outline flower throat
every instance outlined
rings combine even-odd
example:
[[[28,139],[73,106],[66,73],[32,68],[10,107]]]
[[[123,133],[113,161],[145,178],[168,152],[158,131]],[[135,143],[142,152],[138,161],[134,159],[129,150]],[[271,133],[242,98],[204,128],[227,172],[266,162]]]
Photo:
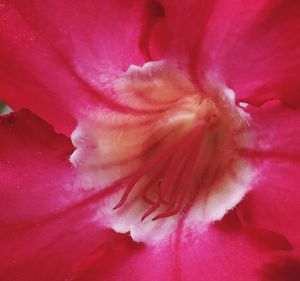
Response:
[[[234,92],[211,81],[206,83],[203,91],[199,91],[180,70],[164,62],[150,62],[141,67],[132,66],[114,82],[113,89],[117,102],[127,111],[105,110],[97,110],[90,112],[85,120],[81,122],[71,138],[77,148],[70,160],[78,167],[87,186],[94,188],[109,188],[116,185],[118,191],[106,202],[111,221],[128,218],[128,226],[146,221],[155,221],[190,214],[197,220],[207,222],[219,219],[231,208],[237,204],[246,192],[251,178],[249,165],[238,155],[239,147],[249,140],[251,134],[248,125],[249,119],[246,113],[234,103]]]

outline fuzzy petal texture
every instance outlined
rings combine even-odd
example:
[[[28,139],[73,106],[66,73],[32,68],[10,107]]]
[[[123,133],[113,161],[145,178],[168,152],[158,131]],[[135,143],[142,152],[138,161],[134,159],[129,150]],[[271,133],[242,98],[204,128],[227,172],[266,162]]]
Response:
[[[55,126],[56,130],[69,135],[74,128],[76,119],[80,116],[80,109],[86,107],[103,103],[110,103],[110,97],[102,91],[111,78],[128,68],[132,64],[140,65],[146,61],[142,50],[138,47],[142,39],[141,34],[155,15],[156,11],[143,1],[89,1],[30,1],[30,5],[25,1],[14,1],[4,2],[0,7],[0,98],[15,110],[24,107],[29,109]]]
[[[154,58],[167,58],[175,61],[190,74],[193,81],[201,86],[201,82],[208,76],[217,77],[236,92],[238,101],[248,102],[255,105],[259,105],[268,100],[279,98],[289,106],[300,107],[300,85],[299,81],[300,63],[300,3],[296,1],[283,0],[269,1],[264,0],[254,1],[232,0],[218,1],[174,1],[164,0],[160,2],[165,10],[166,17],[157,26],[153,32],[152,47]]]
[[[44,281],[49,280],[53,281],[64,280],[76,263],[83,257],[98,246],[101,242],[112,234],[110,231],[104,231],[97,221],[93,219],[94,208],[92,204],[86,205],[84,200],[90,200],[87,194],[76,188],[74,172],[68,160],[73,148],[69,140],[64,136],[55,134],[50,126],[26,110],[1,117],[0,122],[0,244],[1,251],[0,258],[0,279],[4,281],[22,281],[35,280]]]

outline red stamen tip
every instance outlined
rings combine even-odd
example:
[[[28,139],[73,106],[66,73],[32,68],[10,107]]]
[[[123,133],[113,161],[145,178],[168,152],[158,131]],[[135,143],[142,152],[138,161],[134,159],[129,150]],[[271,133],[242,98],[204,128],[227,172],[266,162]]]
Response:
[[[115,210],[123,206],[124,202],[120,202],[122,201],[118,202],[118,204],[113,207],[113,210]]]

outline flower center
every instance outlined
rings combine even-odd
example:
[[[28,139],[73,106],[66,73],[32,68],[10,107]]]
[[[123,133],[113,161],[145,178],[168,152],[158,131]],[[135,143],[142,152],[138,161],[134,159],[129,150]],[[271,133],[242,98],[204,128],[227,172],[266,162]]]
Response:
[[[145,179],[145,183],[141,189],[140,194],[144,201],[150,205],[149,209],[142,215],[142,220],[154,213],[157,209],[162,211],[153,217],[153,220],[170,216],[177,214],[183,208],[185,203],[188,203],[196,192],[204,178],[217,176],[215,167],[221,165],[216,152],[219,146],[223,145],[224,140],[218,140],[218,137],[221,133],[222,127],[220,117],[220,113],[212,101],[208,99],[200,100],[198,96],[192,96],[183,98],[170,104],[169,108],[160,116],[160,120],[156,122],[155,127],[149,137],[160,140],[151,148],[151,152],[144,159],[144,165],[137,173],[128,178],[128,185],[121,199],[115,207],[115,209],[123,206],[132,190],[140,180]],[[208,175],[207,170],[214,171],[213,175]],[[215,164],[210,160],[216,159]]]
[[[132,67],[121,77],[115,81],[113,87],[117,102],[125,110],[96,109],[88,114],[87,119],[81,121],[72,136],[73,143],[77,148],[70,159],[79,170],[85,187],[107,188],[118,185],[119,191],[108,200],[103,208],[110,225],[117,230],[124,232],[145,221],[153,223],[159,219],[177,218],[183,215],[191,214],[192,220],[207,222],[221,218],[227,211],[239,202],[248,189],[251,176],[249,165],[238,155],[239,147],[250,140],[250,133],[247,114],[240,108],[235,105],[232,91],[213,83],[207,83],[205,91],[198,91],[181,71],[163,62],[152,62],[140,67]]]

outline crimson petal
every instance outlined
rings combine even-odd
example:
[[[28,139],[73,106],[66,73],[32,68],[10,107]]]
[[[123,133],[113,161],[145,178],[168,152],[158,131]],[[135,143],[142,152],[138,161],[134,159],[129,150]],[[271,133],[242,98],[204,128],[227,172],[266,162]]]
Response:
[[[194,82],[199,82],[199,87],[207,75],[223,80],[227,86],[236,92],[237,100],[257,105],[269,100],[278,98],[290,106],[299,107],[300,103],[299,89],[300,55],[299,47],[300,41],[300,3],[296,1],[268,1],[264,0],[254,1],[232,0],[218,1],[178,1],[162,0],[161,3],[165,10],[166,16],[155,29],[153,33],[152,44],[153,53],[158,58],[167,58],[176,62],[190,74]]]
[[[97,252],[90,255],[89,262],[85,264],[85,269],[82,265],[78,274],[74,274],[72,281],[98,281],[99,279],[115,281],[121,280],[132,281],[138,280],[149,281],[154,280],[177,281],[185,280],[196,281],[202,280],[209,281],[229,281],[233,280],[242,281],[256,281],[261,280],[259,274],[262,264],[268,262],[268,253],[253,245],[242,231],[233,231],[225,234],[213,226],[210,226],[205,232],[191,231],[182,235],[180,229],[178,229],[173,239],[159,243],[154,246],[144,245],[139,245],[125,238],[119,240],[113,245],[107,243],[102,245]],[[121,259],[122,263],[118,263]]]
[[[278,102],[269,102],[258,110],[254,110],[251,114],[256,124],[258,141],[255,148],[246,152],[249,158],[260,171],[260,173],[255,182],[253,189],[238,208],[241,215],[246,221],[264,229],[270,230],[286,237],[295,249],[300,249],[300,224],[298,218],[300,214],[300,191],[299,187],[300,151],[299,141],[300,129],[300,116],[299,111],[290,109]]]
[[[79,189],[76,184],[74,172],[68,159],[73,148],[68,138],[55,134],[52,127],[26,110],[6,116],[0,118],[0,231],[0,279],[4,281],[53,280],[64,280],[74,266],[88,253],[102,243],[103,239],[109,239],[111,231],[104,231],[98,221],[94,219],[95,208],[97,204],[84,206],[82,203],[89,194]]]
[[[56,130],[69,135],[75,127],[75,121],[80,113],[80,109],[103,102],[103,94],[101,89],[108,80],[127,68],[130,64],[142,65],[145,61],[144,55],[138,47],[141,34],[147,21],[150,21],[154,13],[148,11],[145,1],[29,1],[11,1],[0,5],[0,72],[1,90],[0,97],[15,110],[25,107],[31,110],[55,126]]]

